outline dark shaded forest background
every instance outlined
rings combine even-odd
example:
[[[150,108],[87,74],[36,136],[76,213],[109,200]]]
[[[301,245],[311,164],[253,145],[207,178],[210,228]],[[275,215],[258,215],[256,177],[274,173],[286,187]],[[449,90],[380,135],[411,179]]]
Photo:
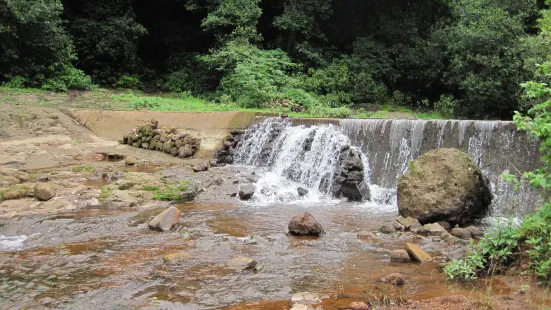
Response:
[[[367,108],[374,103],[433,108],[445,115],[458,117],[510,119],[514,110],[527,110],[532,104],[522,96],[521,82],[545,78],[536,73],[536,66],[547,59],[550,49],[549,38],[539,33],[537,22],[546,7],[542,1],[516,0],[147,0],[0,0],[0,82],[5,87],[32,87],[55,91],[74,89],[91,89],[97,86],[183,93],[219,103],[233,102],[243,107],[261,107],[280,104],[284,99],[307,109],[348,107]]]

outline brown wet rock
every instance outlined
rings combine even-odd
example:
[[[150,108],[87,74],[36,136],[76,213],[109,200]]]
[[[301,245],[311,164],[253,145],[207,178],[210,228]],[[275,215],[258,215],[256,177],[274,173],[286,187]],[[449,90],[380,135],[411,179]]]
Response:
[[[396,221],[395,220],[392,224],[394,227],[396,231],[404,231],[405,229],[405,227],[403,225]]]
[[[21,199],[27,197],[27,191],[24,189],[20,188],[18,189],[14,189],[8,190],[2,193],[0,193],[1,198],[4,200],[12,200]]]
[[[288,225],[289,232],[295,235],[312,236],[318,236],[324,233],[324,230],[320,223],[308,212],[304,212],[296,215],[291,219]]]
[[[445,221],[438,221],[437,223],[443,227],[444,229],[448,230],[452,228],[451,224],[449,222]]]
[[[153,230],[164,231],[168,231],[172,229],[178,222],[181,212],[178,208],[174,207],[170,207],[162,212],[158,215],[152,220],[148,224],[149,228]]]
[[[472,239],[471,233],[468,230],[461,228],[456,227],[451,230],[451,235],[464,240],[468,240]]]
[[[404,274],[399,273],[393,273],[381,279],[382,282],[389,283],[396,286],[400,286],[404,284],[406,279]]]
[[[35,185],[34,192],[34,196],[38,199],[42,201],[47,201],[51,199],[55,196],[56,192],[56,188],[51,185],[46,183],[39,183]]]
[[[421,262],[422,263],[427,262],[432,260],[432,257],[424,251],[417,245],[412,243],[406,243],[406,250],[410,257],[411,258],[415,261]]]
[[[411,261],[410,257],[407,251],[399,249],[400,250],[393,250],[391,253],[391,262],[404,263],[410,263]]]
[[[253,269],[257,266],[257,262],[254,260],[244,256],[239,256],[232,259],[232,260],[228,262],[228,266],[230,269],[239,270],[249,270]]]

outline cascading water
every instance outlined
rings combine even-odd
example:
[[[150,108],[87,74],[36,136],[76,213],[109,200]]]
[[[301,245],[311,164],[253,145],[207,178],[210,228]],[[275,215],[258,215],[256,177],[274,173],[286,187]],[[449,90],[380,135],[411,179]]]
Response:
[[[531,210],[539,203],[539,197],[525,184],[521,184],[520,192],[515,191],[514,186],[504,181],[501,174],[511,172],[517,174],[537,168],[539,164],[536,141],[517,131],[512,122],[490,121],[467,121],[383,120],[328,120],[329,125],[317,120],[316,125],[306,126],[307,121],[298,119],[287,121],[276,119],[267,119],[249,128],[236,152],[235,163],[243,165],[261,167],[261,177],[257,185],[256,198],[264,202],[286,202],[298,200],[297,187],[307,188],[310,194],[301,201],[326,201],[330,199],[331,178],[335,171],[339,154],[347,145],[361,150],[365,177],[371,191],[372,204],[396,207],[396,186],[398,178],[407,171],[409,162],[428,151],[441,147],[461,149],[469,154],[488,179],[494,196],[492,210],[494,215],[519,215]]]
[[[332,125],[314,126],[294,126],[289,122],[276,119],[269,119],[251,127],[245,134],[235,153],[235,163],[241,165],[261,167],[260,178],[256,184],[255,198],[257,202],[271,203],[278,202],[290,202],[299,200],[298,188],[308,189],[308,194],[301,198],[300,202],[313,202],[334,200],[331,196],[334,185],[335,174],[339,165],[339,157],[343,151],[347,150],[351,147],[349,138],[340,131],[338,127]],[[369,180],[369,168],[364,165],[362,180]],[[367,159],[362,156],[362,162],[367,165]]]

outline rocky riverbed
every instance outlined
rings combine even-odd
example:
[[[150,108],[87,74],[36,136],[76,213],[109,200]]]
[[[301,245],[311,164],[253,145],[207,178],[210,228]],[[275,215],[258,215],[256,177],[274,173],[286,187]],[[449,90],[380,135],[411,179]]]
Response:
[[[437,265],[465,252],[467,242],[441,235],[394,225],[398,210],[380,209],[376,204],[335,200],[304,203],[281,203],[257,204],[255,200],[241,201],[239,193],[259,180],[257,169],[237,166],[209,167],[212,158],[183,159],[159,152],[136,148],[98,137],[57,109],[25,106],[2,106],[0,136],[0,193],[10,192],[0,204],[0,309],[349,309],[460,309],[477,309],[490,306],[496,309],[535,309],[550,301],[546,293],[517,270],[508,275],[494,276],[469,285],[447,282]],[[301,236],[289,234],[289,219],[303,212],[309,212],[323,229],[319,236]],[[163,232],[151,229],[147,223],[171,205],[182,211],[171,230]],[[432,258],[426,262],[399,262],[392,258],[394,252],[416,246]],[[176,203],[164,198],[173,194],[189,202]],[[384,225],[393,227],[388,231],[380,231]]]

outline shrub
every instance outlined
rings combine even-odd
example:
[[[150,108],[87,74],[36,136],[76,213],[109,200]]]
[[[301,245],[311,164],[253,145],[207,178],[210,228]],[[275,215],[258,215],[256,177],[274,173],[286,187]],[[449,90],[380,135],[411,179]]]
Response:
[[[142,88],[142,85],[139,76],[135,75],[123,74],[117,81],[114,86],[117,88],[138,89]]]
[[[11,78],[7,81],[2,84],[3,87],[14,88],[24,88],[27,82],[27,80],[25,77],[21,76],[16,76]]]
[[[90,77],[86,75],[83,71],[77,69],[71,65],[63,65],[62,69],[57,73],[54,68],[49,68],[53,73],[53,77],[48,79],[43,82],[41,88],[45,90],[58,92],[62,92],[66,91],[70,89],[89,90],[93,89],[94,86]]]
[[[434,103],[434,107],[436,111],[445,117],[449,117],[453,116],[454,111],[456,104],[456,102],[452,96],[445,95],[441,95],[440,100]]]

